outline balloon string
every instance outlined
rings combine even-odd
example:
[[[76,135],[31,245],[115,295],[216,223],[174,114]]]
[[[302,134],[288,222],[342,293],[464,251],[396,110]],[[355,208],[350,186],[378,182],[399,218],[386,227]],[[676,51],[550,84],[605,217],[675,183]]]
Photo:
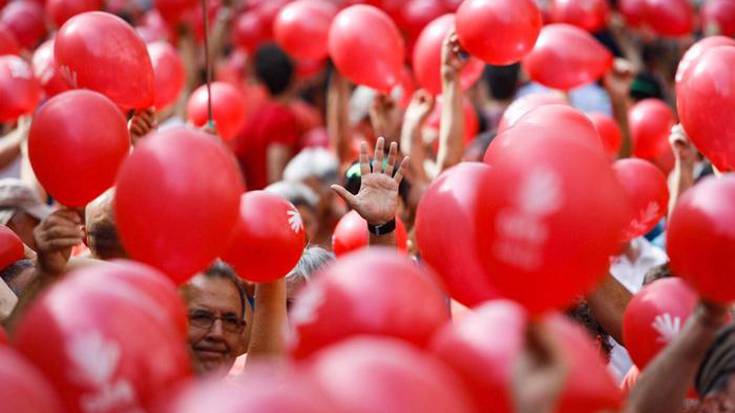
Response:
[[[207,97],[208,115],[208,125],[213,126],[212,98],[211,93],[211,68],[208,35],[209,29],[207,0],[201,0],[203,17],[204,33],[204,42],[205,64],[205,72],[207,92],[208,98]]]

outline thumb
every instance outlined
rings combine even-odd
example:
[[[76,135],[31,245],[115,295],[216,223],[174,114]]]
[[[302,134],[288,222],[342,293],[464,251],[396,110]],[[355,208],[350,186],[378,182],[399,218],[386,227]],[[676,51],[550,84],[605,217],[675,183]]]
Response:
[[[346,202],[355,210],[356,197],[348,191],[343,187],[338,185],[332,185],[331,188],[334,191]]]

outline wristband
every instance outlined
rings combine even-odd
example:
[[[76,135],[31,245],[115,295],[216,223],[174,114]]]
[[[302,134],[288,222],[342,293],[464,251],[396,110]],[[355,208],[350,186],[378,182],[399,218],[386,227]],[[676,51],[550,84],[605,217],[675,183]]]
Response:
[[[395,218],[382,225],[375,225],[367,224],[368,230],[370,233],[376,236],[381,236],[389,234],[396,230],[396,222]]]

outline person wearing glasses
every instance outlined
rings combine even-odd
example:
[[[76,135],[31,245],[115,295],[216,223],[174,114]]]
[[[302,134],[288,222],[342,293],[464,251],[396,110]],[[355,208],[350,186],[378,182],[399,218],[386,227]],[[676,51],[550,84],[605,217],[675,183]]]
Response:
[[[212,374],[222,376],[226,375],[238,357],[247,351],[253,312],[251,302],[241,282],[230,267],[221,261],[217,261],[204,272],[197,275],[181,288],[181,293],[188,308],[189,326],[188,341],[192,354],[194,369],[199,374]]]

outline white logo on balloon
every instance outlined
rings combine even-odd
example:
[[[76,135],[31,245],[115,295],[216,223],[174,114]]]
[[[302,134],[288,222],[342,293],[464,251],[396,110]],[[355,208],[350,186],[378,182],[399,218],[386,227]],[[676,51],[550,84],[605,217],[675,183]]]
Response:
[[[59,67],[59,71],[66,82],[70,87],[75,89],[80,87],[78,85],[77,73],[71,69],[68,65],[63,65]]]
[[[300,214],[296,208],[292,208],[287,211],[289,225],[294,233],[298,233],[302,231],[304,227],[302,218]]]
[[[75,366],[71,371],[71,379],[92,391],[81,396],[79,401],[82,411],[90,413],[96,413],[112,411],[123,411],[127,413],[145,413],[139,406],[135,390],[129,381],[124,379],[115,380],[114,375],[118,369],[121,352],[118,343],[106,339],[99,331],[90,331],[72,337],[66,348],[68,356]]]
[[[659,335],[656,341],[667,344],[673,340],[679,333],[681,329],[681,319],[678,317],[673,317],[668,313],[667,313],[657,315],[652,323],[652,327]]]
[[[542,265],[542,255],[543,247],[548,238],[548,228],[544,219],[560,210],[564,203],[561,179],[555,171],[544,167],[535,167],[525,178],[520,187],[515,201],[512,205],[501,210],[496,217],[495,225],[498,237],[493,249],[494,255],[501,261],[527,271],[537,270]]]
[[[639,216],[630,223],[627,229],[626,234],[629,238],[638,234],[646,232],[648,224],[652,221],[656,219],[659,214],[660,210],[658,203],[651,201],[644,210],[640,212]]]

